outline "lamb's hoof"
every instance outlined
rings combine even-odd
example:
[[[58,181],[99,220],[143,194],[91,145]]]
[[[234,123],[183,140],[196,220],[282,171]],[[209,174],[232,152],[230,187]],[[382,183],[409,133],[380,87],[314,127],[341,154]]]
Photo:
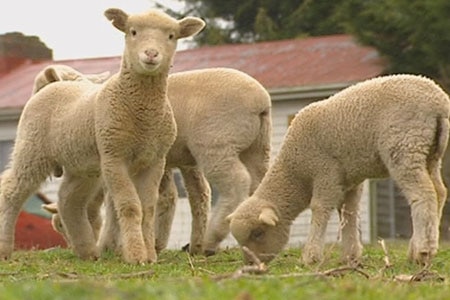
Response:
[[[181,248],[181,251],[185,252],[189,252],[190,250],[190,244],[189,243],[185,245]]]
[[[140,249],[123,249],[123,259],[126,263],[133,264],[144,264],[150,261],[151,259],[147,254],[147,252],[144,247]],[[156,261],[156,258],[153,259]]]
[[[5,261],[10,259],[11,255],[12,254],[1,253],[0,251],[0,260],[1,260]]]
[[[88,253],[78,254],[78,257],[83,260],[87,260],[94,261],[98,260],[100,256],[99,253],[95,252],[91,253]]]
[[[359,245],[354,248],[349,249],[351,250],[346,250],[344,249],[342,256],[342,261],[350,266],[352,266],[356,267],[361,266],[362,249],[362,245]]]
[[[155,241],[155,249],[158,254],[162,251],[167,248],[167,241],[164,241],[160,239],[156,238]]]
[[[217,252],[216,250],[207,249],[204,251],[204,255],[208,257],[211,256],[215,255]]]
[[[157,245],[155,245],[155,250],[157,254],[160,254],[165,248],[166,247],[161,247]]]
[[[317,247],[311,247],[305,246],[303,250],[302,256],[302,260],[305,265],[312,265],[321,262],[323,258],[322,253]]]
[[[349,256],[343,256],[342,259],[343,263],[345,263],[349,266],[354,267],[360,267],[362,266],[361,257]]]
[[[12,252],[12,250],[1,248],[0,249],[0,260],[4,260],[5,261],[9,259],[10,259]],[[10,248],[9,246],[8,248]]]
[[[187,252],[192,255],[197,255],[202,253],[202,246],[201,244],[197,244],[192,247],[190,243],[189,243],[185,245],[181,248],[182,251]]]
[[[94,246],[89,246],[85,244],[82,245],[74,246],[73,250],[76,255],[83,260],[92,260],[94,261],[99,259],[100,255],[100,251],[98,247]]]
[[[313,265],[318,263],[322,261],[322,257],[320,256],[312,256],[302,255],[302,262],[306,265]]]
[[[426,266],[430,264],[432,259],[437,253],[437,246],[435,247],[418,247],[412,242],[411,241],[409,246],[408,253],[408,259],[411,261],[423,266]]]
[[[435,256],[436,252],[437,251],[422,251],[418,252],[410,252],[408,255],[409,260],[418,264],[422,266],[426,266],[430,265],[433,257]]]
[[[152,251],[154,252],[148,254],[148,256],[147,263],[148,263],[152,264],[157,262],[157,255],[156,251]]]

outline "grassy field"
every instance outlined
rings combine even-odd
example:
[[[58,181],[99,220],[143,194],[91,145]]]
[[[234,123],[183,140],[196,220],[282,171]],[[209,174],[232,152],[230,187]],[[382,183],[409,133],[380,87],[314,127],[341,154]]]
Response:
[[[242,262],[239,248],[224,250],[215,256],[206,258],[201,256],[192,257],[182,251],[165,251],[160,255],[158,263],[153,265],[126,265],[110,253],[95,262],[82,261],[75,257],[69,249],[54,249],[43,251],[14,252],[13,257],[10,261],[0,262],[0,300],[19,299],[107,299],[111,300],[146,299],[211,299],[215,300],[228,299],[244,300],[259,299],[300,299],[307,297],[314,300],[331,299],[380,299],[384,300],[429,299],[450,299],[450,286],[448,282],[450,271],[450,244],[443,244],[439,253],[429,268],[425,269],[406,261],[406,252],[407,244],[403,242],[386,242],[385,251],[380,244],[366,245],[362,266],[357,268],[346,267],[339,262],[339,246],[329,245],[326,251],[326,259],[322,264],[311,267],[304,266],[299,262],[300,250],[296,249],[286,250],[265,269],[260,269],[258,274],[248,273]],[[386,257],[391,266],[387,267]]]

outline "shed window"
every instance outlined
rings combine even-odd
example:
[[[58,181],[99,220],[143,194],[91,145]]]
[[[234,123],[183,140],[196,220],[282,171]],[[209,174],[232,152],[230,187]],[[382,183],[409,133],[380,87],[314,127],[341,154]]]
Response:
[[[14,143],[12,140],[7,140],[5,141],[0,141],[0,170],[3,171],[8,163],[9,161],[10,156]]]

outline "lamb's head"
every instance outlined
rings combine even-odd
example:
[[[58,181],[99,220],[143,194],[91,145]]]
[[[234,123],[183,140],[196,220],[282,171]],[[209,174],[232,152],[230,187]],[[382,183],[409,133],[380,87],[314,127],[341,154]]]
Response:
[[[258,257],[263,262],[269,262],[281,251],[288,241],[289,235],[289,225],[284,222],[280,221],[278,210],[271,204],[258,198],[255,194],[240,204],[234,212],[226,218],[230,223],[230,229],[232,234],[239,244],[246,247]],[[244,250],[244,259],[247,263],[253,261]]]
[[[152,10],[141,14],[129,15],[119,9],[112,8],[105,11],[105,15],[112,23],[116,28],[125,33],[125,47],[123,61],[127,67],[131,68],[138,73],[144,75],[153,75],[162,72],[168,72],[175,52],[178,39],[192,36],[198,33],[205,25],[204,21],[198,18],[192,17],[186,17],[180,20],[177,20],[162,12],[157,10]]]
[[[62,81],[81,81],[85,80],[89,81],[93,83],[101,83],[105,81],[109,78],[110,74],[108,71],[102,73],[94,74],[84,74],[67,65],[56,64],[47,66],[36,75],[32,91],[32,96],[47,85],[53,82]]]
[[[67,243],[68,244],[69,244],[69,240],[67,236],[65,228],[60,217],[58,213],[57,204],[55,203],[51,203],[49,204],[43,204],[42,207],[45,210],[51,213],[52,215],[51,223],[54,230],[62,235]]]

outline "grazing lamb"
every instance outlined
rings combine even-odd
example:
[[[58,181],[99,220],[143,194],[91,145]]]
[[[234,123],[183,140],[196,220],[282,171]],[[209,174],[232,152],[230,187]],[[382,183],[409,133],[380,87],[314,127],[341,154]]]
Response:
[[[0,190],[0,257],[7,259],[12,253],[14,241],[14,229],[18,214],[23,203],[54,170],[63,167],[64,177],[59,193],[58,209],[72,247],[75,253],[82,258],[97,258],[99,254],[92,228],[88,220],[86,207],[89,200],[97,194],[103,182],[108,196],[114,203],[118,215],[123,257],[126,262],[139,263],[156,260],[154,241],[153,221],[160,180],[164,171],[165,157],[176,136],[176,126],[171,108],[167,99],[167,79],[178,39],[196,34],[206,25],[201,19],[188,17],[178,21],[161,12],[154,10],[142,14],[128,15],[120,9],[107,9],[105,14],[115,27],[125,33],[125,48],[120,71],[98,87],[87,81],[59,81],[47,86],[31,97],[25,107],[19,122],[18,131],[9,168],[2,175]]]
[[[225,218],[250,194],[255,190],[268,168],[270,152],[271,122],[271,103],[269,94],[257,81],[243,72],[226,68],[214,68],[173,74],[169,76],[168,96],[172,106],[178,130],[177,138],[167,157],[167,169],[161,182],[157,213],[156,250],[161,252],[167,245],[177,198],[176,188],[173,181],[172,168],[177,167],[181,170],[190,201],[193,220],[191,231],[190,252],[196,255],[205,249],[209,255],[215,251],[219,244],[229,232],[228,224]],[[100,243],[102,248],[115,248],[119,242],[114,240],[117,228],[112,205],[107,205],[107,218]],[[207,223],[210,200],[210,192],[207,180],[217,187],[220,195],[208,227]],[[58,217],[54,214],[53,221],[55,229],[65,235]],[[92,203],[93,210],[88,208],[88,215],[94,215],[99,206],[97,200]],[[55,209],[49,206],[49,210],[55,214]]]
[[[94,198],[89,198],[89,201],[87,205],[87,214],[88,220],[92,228],[95,240],[98,240],[100,232],[103,222],[100,211],[104,201],[104,194],[102,188],[100,193],[99,191]],[[51,224],[54,230],[60,233],[64,238],[68,246],[70,246],[70,241],[68,236],[67,231],[64,226],[58,213],[58,208],[56,202],[52,202],[41,205],[42,209],[52,214]],[[120,229],[116,227],[117,230],[121,230]],[[116,231],[116,235],[118,234]]]
[[[308,264],[322,260],[325,229],[332,210],[337,208],[342,218],[342,234],[343,256],[349,263],[360,260],[362,249],[358,227],[359,200],[364,179],[391,176],[397,183],[411,205],[413,232],[409,248],[409,259],[425,265],[437,253],[439,236],[438,227],[447,191],[440,174],[441,160],[448,142],[450,105],[448,96],[432,81],[421,76],[407,75],[392,75],[373,79],[352,86],[323,101],[309,105],[298,113],[288,131],[278,156],[253,195],[242,203],[228,218],[232,234],[240,245],[248,247],[263,261],[270,261],[279,253],[288,241],[290,225],[299,214],[309,206],[312,211],[311,227],[302,255],[304,262]],[[248,260],[248,254],[243,257]]]

